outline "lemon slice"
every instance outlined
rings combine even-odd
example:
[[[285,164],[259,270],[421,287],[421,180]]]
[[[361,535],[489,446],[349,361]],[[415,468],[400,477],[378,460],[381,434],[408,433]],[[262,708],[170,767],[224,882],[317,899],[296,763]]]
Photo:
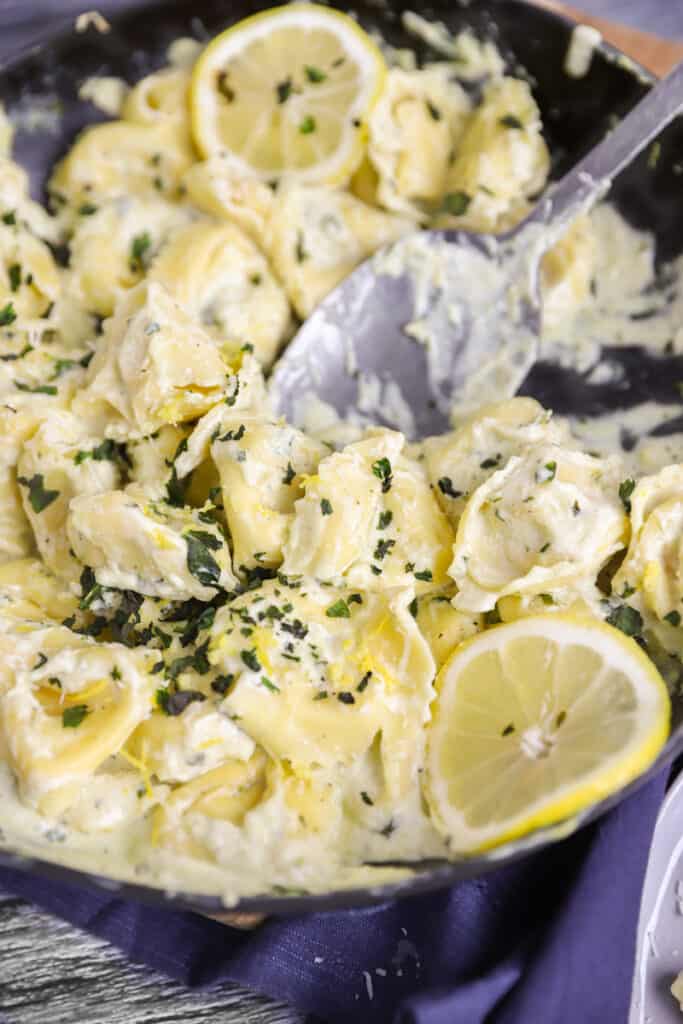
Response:
[[[460,645],[440,672],[436,683],[438,695],[428,733],[426,794],[436,826],[448,837],[453,852],[469,853],[486,849],[566,819],[625,785],[649,766],[667,739],[671,706],[667,689],[656,668],[635,642],[614,628],[590,618],[550,612],[496,627]]]
[[[386,70],[382,55],[372,40],[350,17],[331,9],[306,2],[271,9],[246,19],[216,37],[203,52],[193,71],[190,97],[192,128],[196,145],[204,157],[222,154],[229,155],[244,172],[272,182],[285,177],[300,182],[336,185],[346,182],[362,161],[367,134],[366,119],[382,89]]]

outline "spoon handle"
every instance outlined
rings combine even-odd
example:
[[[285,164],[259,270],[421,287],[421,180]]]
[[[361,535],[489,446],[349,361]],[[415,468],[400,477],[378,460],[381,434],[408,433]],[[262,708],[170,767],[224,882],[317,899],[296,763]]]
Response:
[[[548,249],[579,214],[588,211],[608,190],[614,177],[636,157],[683,109],[683,61],[668,76],[650,90],[646,95],[605,137],[597,146],[566,175],[561,179],[547,197],[541,201],[523,224],[536,223],[555,230],[548,232]]]

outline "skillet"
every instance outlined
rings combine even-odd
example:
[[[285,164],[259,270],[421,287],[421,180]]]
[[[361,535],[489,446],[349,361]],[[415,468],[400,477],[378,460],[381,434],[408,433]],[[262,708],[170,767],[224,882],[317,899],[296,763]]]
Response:
[[[112,32],[100,33],[93,28],[77,35],[71,18],[60,33],[17,54],[0,68],[0,96],[10,114],[36,105],[46,113],[39,127],[20,116],[14,147],[14,158],[29,172],[34,197],[45,200],[44,187],[52,165],[67,151],[79,129],[104,117],[92,106],[77,99],[78,87],[90,75],[115,75],[132,82],[164,64],[167,45],[182,34],[205,40],[238,20],[271,5],[269,0],[177,0],[173,3],[144,4],[112,20]],[[648,73],[604,43],[596,49],[589,71],[583,78],[569,78],[561,69],[574,26],[562,17],[519,0],[480,0],[469,4],[435,0],[418,8],[425,19],[443,21],[453,33],[469,26],[480,37],[495,41],[513,74],[528,74],[538,103],[552,156],[552,177],[560,177],[643,95],[652,80]],[[512,862],[556,841],[605,813],[683,752],[683,695],[672,696],[672,732],[665,747],[647,773],[574,820],[490,852],[453,863],[425,861],[413,864],[407,880],[361,889],[345,889],[316,895],[276,889],[241,901],[230,910],[252,915],[315,912],[367,905],[446,886]],[[682,401],[675,382],[683,380],[683,357],[653,356],[636,347],[616,350],[609,356],[622,365],[620,386],[590,384],[588,376],[538,363],[521,389],[557,412],[593,415],[627,408],[645,399],[674,404]],[[683,198],[677,161],[683,159],[683,117],[661,134],[661,155],[653,169],[645,153],[616,180],[609,196],[632,226],[649,229],[655,235],[658,264],[683,252]],[[116,893],[119,897],[220,916],[226,910],[220,897],[186,892],[169,893],[150,887],[116,880],[15,853],[0,845],[0,866]],[[352,7],[365,29],[377,29],[391,45],[413,48],[422,62],[440,56],[402,28],[401,13],[415,6],[404,0],[359,0]],[[683,429],[683,403],[677,427]]]

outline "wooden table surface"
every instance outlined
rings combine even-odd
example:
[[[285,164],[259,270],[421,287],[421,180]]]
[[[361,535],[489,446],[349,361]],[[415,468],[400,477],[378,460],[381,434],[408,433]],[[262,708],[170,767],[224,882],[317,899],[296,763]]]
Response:
[[[0,894],[0,1014],[10,1024],[179,1024],[304,1024],[304,1018],[289,1007],[259,997],[236,986],[224,986],[212,991],[194,992],[171,982],[146,968],[131,964],[105,943],[86,935],[12,897]],[[92,5],[82,0],[0,0],[0,49],[30,40],[45,31],[49,19],[95,6],[106,13],[125,4],[127,0],[104,0]],[[678,0],[573,0],[572,5],[597,17],[617,19],[668,38],[683,37],[683,4]]]

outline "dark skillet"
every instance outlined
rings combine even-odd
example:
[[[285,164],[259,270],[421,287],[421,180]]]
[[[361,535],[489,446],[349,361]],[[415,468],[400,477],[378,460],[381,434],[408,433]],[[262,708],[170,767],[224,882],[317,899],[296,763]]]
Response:
[[[60,34],[20,54],[0,69],[0,97],[10,111],[34,98],[58,99],[61,111],[55,131],[17,132],[14,157],[30,172],[35,196],[44,198],[43,187],[53,163],[66,152],[79,128],[101,118],[92,106],[77,99],[78,86],[86,76],[108,74],[134,81],[163,64],[167,45],[180,35],[191,35],[203,40],[244,17],[272,4],[248,0],[177,0],[173,3],[145,5],[114,20],[112,32],[100,35],[93,28],[78,36],[70,25]],[[517,0],[482,0],[463,8],[449,0],[416,6],[425,18],[444,21],[453,32],[469,25],[478,35],[495,40],[513,73],[523,67],[530,76],[553,157],[553,177],[563,174],[602,136],[614,117],[622,115],[643,95],[650,77],[629,62],[620,62],[618,52],[603,44],[595,55],[588,74],[582,79],[567,78],[561,70],[573,27],[566,20]],[[526,381],[523,390],[557,411],[592,414],[625,408],[648,398],[671,404],[681,401],[676,382],[683,380],[683,359],[647,356],[637,348],[617,350],[614,355],[624,366],[628,387],[591,386],[584,376],[539,364]],[[249,913],[284,914],[347,908],[445,886],[461,879],[478,875],[561,839],[562,829],[538,834],[525,843],[510,844],[496,852],[453,863],[419,862],[408,881],[385,886],[308,895],[280,890],[243,900],[233,909]],[[656,234],[658,262],[670,259],[683,251],[683,179],[673,168],[683,157],[683,122],[681,118],[661,135],[661,157],[652,169],[645,154],[615,181],[610,198],[633,225],[649,229]],[[183,893],[169,895],[147,886],[116,883],[108,878],[1,851],[0,865],[113,892],[122,897],[217,915],[225,910],[219,898]],[[401,27],[400,13],[417,5],[395,0],[383,3],[360,0],[353,8],[365,28],[377,28],[391,44],[415,48],[421,61],[440,57],[408,34]],[[674,694],[672,735],[650,771],[590,811],[580,822],[586,824],[622,800],[683,751],[683,697]]]

